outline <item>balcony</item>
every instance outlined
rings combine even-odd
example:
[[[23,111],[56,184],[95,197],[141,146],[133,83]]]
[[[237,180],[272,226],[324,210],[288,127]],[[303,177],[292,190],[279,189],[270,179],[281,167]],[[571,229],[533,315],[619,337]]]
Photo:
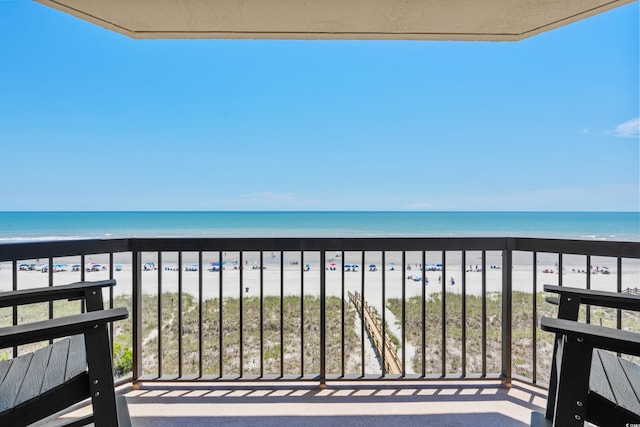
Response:
[[[82,240],[0,245],[0,291],[58,285],[76,281],[115,278],[119,285],[104,296],[109,306],[128,306],[131,319],[114,324],[111,330],[117,379],[129,399],[132,418],[141,425],[173,425],[183,422],[258,424],[296,423],[304,415],[304,425],[339,423],[371,424],[446,425],[452,422],[485,425],[525,425],[531,410],[544,406],[553,338],[537,328],[540,315],[554,315],[554,308],[543,302],[542,283],[635,293],[640,285],[640,243],[519,238],[343,238],[135,239]],[[80,308],[75,301],[26,309],[0,311],[2,325],[21,323],[24,319],[55,317]],[[632,313],[590,309],[580,314],[585,321],[640,331],[640,320]],[[16,348],[0,352],[0,357],[13,357],[26,349]]]

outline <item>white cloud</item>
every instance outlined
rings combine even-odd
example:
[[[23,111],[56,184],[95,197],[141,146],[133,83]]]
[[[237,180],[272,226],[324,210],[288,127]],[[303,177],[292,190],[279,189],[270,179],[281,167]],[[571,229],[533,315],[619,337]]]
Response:
[[[617,126],[613,133],[615,136],[623,138],[638,138],[640,134],[640,118],[635,118],[627,121]]]

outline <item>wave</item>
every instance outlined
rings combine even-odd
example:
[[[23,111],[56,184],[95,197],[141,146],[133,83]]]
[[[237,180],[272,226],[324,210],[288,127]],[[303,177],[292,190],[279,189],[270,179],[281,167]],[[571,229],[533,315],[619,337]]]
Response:
[[[5,243],[11,243],[30,242],[53,241],[78,240],[83,240],[94,239],[98,237],[92,236],[79,236],[20,236],[4,237],[0,237],[0,242]]]

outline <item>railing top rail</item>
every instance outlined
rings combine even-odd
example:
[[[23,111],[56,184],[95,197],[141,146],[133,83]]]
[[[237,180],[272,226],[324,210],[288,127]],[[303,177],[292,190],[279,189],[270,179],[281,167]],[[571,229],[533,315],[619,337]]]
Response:
[[[544,252],[630,258],[640,258],[640,242],[597,241],[556,239],[497,237],[432,237],[312,238],[198,238],[180,237],[178,238],[144,238],[65,240],[34,242],[8,243],[0,244],[0,262],[7,261],[104,253],[158,251],[404,251],[494,251],[507,250]]]
[[[449,238],[397,237],[380,238],[376,237],[368,238],[330,238],[171,238],[131,239],[132,248],[138,251],[173,250],[194,251],[204,250],[247,251],[335,251],[339,250],[350,251],[401,251],[444,250],[501,250],[506,248],[506,238],[473,238],[453,237]]]
[[[130,251],[130,239],[78,239],[74,240],[62,240],[35,242],[30,242],[10,243],[0,244],[0,262],[18,260],[25,260],[41,258],[46,258],[52,256],[58,257],[84,255],[117,252],[125,252]]]
[[[640,258],[640,242],[604,241],[575,240],[561,239],[525,238],[514,238],[511,249],[517,251],[530,251],[585,255],[631,258]]]

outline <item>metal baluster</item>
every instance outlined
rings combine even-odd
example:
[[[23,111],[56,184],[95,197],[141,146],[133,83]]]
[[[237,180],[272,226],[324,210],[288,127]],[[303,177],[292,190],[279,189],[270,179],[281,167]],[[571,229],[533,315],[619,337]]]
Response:
[[[425,251],[422,251],[422,290],[421,313],[422,317],[421,318],[422,329],[421,333],[422,335],[421,339],[422,339],[421,345],[422,351],[422,378],[426,377],[426,320],[425,322],[426,313],[426,255]]]
[[[365,341],[365,326],[364,313],[365,297],[364,274],[364,269],[361,269],[360,285],[361,297],[360,306],[361,328],[361,376],[365,377],[366,373],[365,364],[365,349],[364,345]],[[342,259],[343,261],[342,270],[343,283],[344,281],[345,270],[344,266],[346,262],[344,257],[345,255],[344,251],[342,251]],[[364,264],[365,258],[365,251],[361,251],[361,256],[362,264]],[[383,265],[383,272],[384,270],[384,263]]]
[[[244,266],[243,253],[242,250],[239,254],[240,271],[239,272],[239,358],[239,375],[242,379],[244,372],[244,351],[243,316],[243,282],[244,282],[243,278]]]
[[[406,253],[404,250],[402,253],[402,318],[401,331],[402,353],[402,377],[406,377],[406,270]]]
[[[533,314],[532,319],[532,340],[533,344],[532,349],[532,368],[533,366],[532,379],[533,383],[537,383],[537,352],[538,348],[537,325],[538,312],[537,301],[537,295],[538,291],[537,282],[537,252],[533,251],[533,295],[532,310]]]
[[[441,303],[441,319],[442,323],[441,336],[441,376],[445,377],[447,372],[446,359],[446,290],[446,277],[447,273],[446,262],[446,251],[442,251],[441,255],[442,265],[442,269],[441,290],[442,294]]]
[[[382,275],[382,305],[381,309],[382,321],[381,327],[382,331],[381,356],[382,373],[382,377],[386,377],[386,353],[385,349],[386,335],[386,319],[385,312],[386,290],[386,267]],[[382,253],[382,262],[383,266],[386,265],[386,253],[384,250]],[[364,268],[361,270],[364,271]]]
[[[462,292],[461,297],[461,342],[462,358],[461,362],[462,376],[466,377],[467,372],[466,355],[466,344],[467,336],[466,321],[467,323],[466,314],[466,251],[463,250],[461,256],[461,266],[462,270],[461,272],[462,276],[461,283]]]
[[[260,378],[264,378],[264,272],[263,268],[264,264],[264,255],[263,251],[260,251],[260,303],[259,307],[260,317],[259,323],[260,333]]]
[[[203,267],[203,255],[202,251],[198,251],[198,290],[199,294],[198,299],[198,377],[201,378],[203,377]]]
[[[482,311],[482,328],[481,337],[482,341],[481,343],[482,365],[482,376],[486,378],[487,360],[487,326],[486,319],[487,315],[486,274],[486,252],[484,249],[481,256],[482,270]]]
[[[301,321],[300,325],[301,337],[301,365],[300,376],[304,378],[304,361],[305,357],[304,350],[304,291],[304,252],[300,250],[300,283],[301,289],[300,308],[301,314],[300,312]]]
[[[218,318],[219,328],[219,346],[218,350],[219,362],[219,375],[221,379],[224,375],[223,364],[223,352],[224,354],[223,345],[224,332],[223,323],[223,252],[219,250],[218,254],[219,266],[218,272],[219,284],[219,296],[218,300],[219,308]],[[242,268],[241,264],[239,268]]]
[[[163,341],[162,336],[163,319],[162,300],[163,300],[162,285],[163,256],[162,252],[158,251],[157,253],[158,267],[157,273],[158,279],[158,300],[157,302],[158,306],[157,310],[158,334],[158,377],[163,377],[163,352],[162,345]]]
[[[280,250],[280,377],[284,377],[284,252]]]
[[[181,250],[178,253],[178,377],[182,379],[183,373],[183,303],[183,255]]]
[[[325,251],[321,251],[320,254],[320,326],[320,388],[322,389],[326,388],[326,272],[324,267],[326,263],[326,255]],[[342,329],[340,334],[344,335],[344,330]]]

